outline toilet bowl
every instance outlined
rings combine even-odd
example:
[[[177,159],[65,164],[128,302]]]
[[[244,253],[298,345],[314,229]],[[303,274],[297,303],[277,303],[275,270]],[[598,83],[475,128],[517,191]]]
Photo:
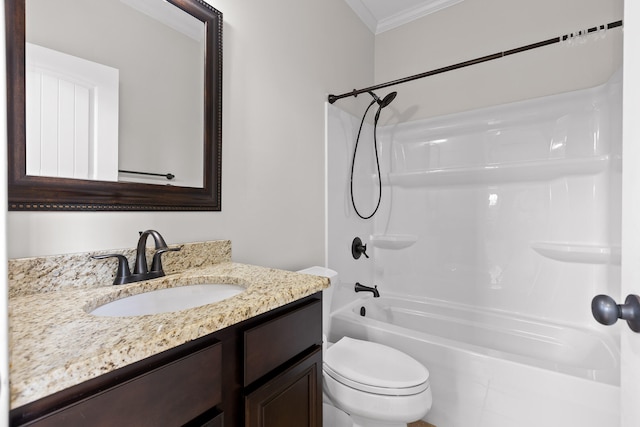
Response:
[[[406,427],[407,423],[421,419],[431,409],[432,397],[429,381],[429,372],[423,365],[405,353],[384,345],[372,342],[343,337],[335,343],[323,347],[323,389],[325,405],[327,400],[336,408],[347,413],[354,427]],[[329,327],[331,298],[334,286],[338,283],[338,274],[332,270],[320,267],[312,267],[298,272],[329,277],[332,283],[331,287],[323,291],[323,333],[327,335]],[[336,416],[333,411],[330,416],[325,418],[324,426],[334,426],[329,423]],[[326,344],[326,336],[322,335]]]
[[[353,422],[351,418],[348,414],[337,408],[329,402],[323,402],[323,427],[353,427]]]
[[[324,389],[329,398],[340,409],[351,415],[355,426],[369,427],[374,426],[406,426],[407,422],[415,421],[425,416],[431,406],[432,398],[429,383],[429,371],[413,358],[395,349],[381,344],[344,337],[329,348],[324,355],[323,370]]]

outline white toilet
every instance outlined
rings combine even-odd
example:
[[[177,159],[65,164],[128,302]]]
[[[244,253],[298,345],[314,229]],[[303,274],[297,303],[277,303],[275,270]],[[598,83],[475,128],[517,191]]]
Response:
[[[332,405],[348,414],[350,419],[325,403],[324,427],[406,427],[408,422],[419,420],[431,409],[432,399],[428,370],[417,361],[403,352],[381,344],[344,337],[333,344],[327,344],[327,340],[324,336],[325,347],[323,355],[323,388],[324,396]],[[331,278],[332,286],[323,291],[323,333],[328,334],[330,316],[330,306],[334,285],[338,283],[338,275],[335,271],[321,267],[312,267],[298,272]]]

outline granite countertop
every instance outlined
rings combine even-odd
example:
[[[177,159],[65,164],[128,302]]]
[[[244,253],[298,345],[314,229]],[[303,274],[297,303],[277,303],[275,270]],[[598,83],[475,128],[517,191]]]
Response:
[[[10,292],[9,306],[10,320],[10,360],[11,408],[15,408],[82,382],[224,328],[317,292],[329,286],[329,279],[279,270],[230,262],[230,243],[228,255],[181,271],[175,271],[157,279],[118,286],[110,285],[113,276],[82,287],[76,283],[36,292]],[[246,291],[228,299],[208,305],[176,312],[130,317],[102,317],[89,314],[97,306],[123,297],[151,290],[175,286],[202,283],[226,283],[246,286]],[[12,266],[10,262],[10,287],[12,283]],[[22,280],[27,272],[17,274]]]

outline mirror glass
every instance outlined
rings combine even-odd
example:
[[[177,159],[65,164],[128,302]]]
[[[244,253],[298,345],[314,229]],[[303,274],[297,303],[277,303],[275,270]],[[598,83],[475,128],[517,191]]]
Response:
[[[130,181],[196,187],[203,187],[202,163],[204,76],[204,23],[171,4],[160,0],[26,0],[26,140],[27,174],[34,175],[114,181]],[[154,173],[159,175],[143,175],[131,172]],[[174,177],[167,181],[166,174]]]
[[[10,209],[68,209],[220,210],[221,128],[221,49],[222,15],[201,0],[8,0],[6,4],[9,95],[9,187]]]

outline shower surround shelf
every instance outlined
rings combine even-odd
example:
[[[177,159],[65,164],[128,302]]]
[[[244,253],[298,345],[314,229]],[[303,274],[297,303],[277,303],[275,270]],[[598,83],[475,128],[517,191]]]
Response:
[[[516,162],[473,167],[442,168],[423,171],[398,173],[389,173],[383,184],[405,187],[442,186],[449,185],[489,184],[523,182],[548,181],[571,176],[588,175],[593,175],[606,171],[612,157],[608,155],[590,157],[569,159],[554,159]]]
[[[619,246],[614,246],[572,243],[562,242],[532,242],[531,246],[533,250],[544,257],[554,260],[563,262],[593,264],[609,264],[620,265],[621,257],[621,250]]]
[[[385,235],[371,235],[370,240],[371,244],[375,247],[383,249],[403,249],[412,246],[417,240],[417,235],[401,234],[387,234]]]

